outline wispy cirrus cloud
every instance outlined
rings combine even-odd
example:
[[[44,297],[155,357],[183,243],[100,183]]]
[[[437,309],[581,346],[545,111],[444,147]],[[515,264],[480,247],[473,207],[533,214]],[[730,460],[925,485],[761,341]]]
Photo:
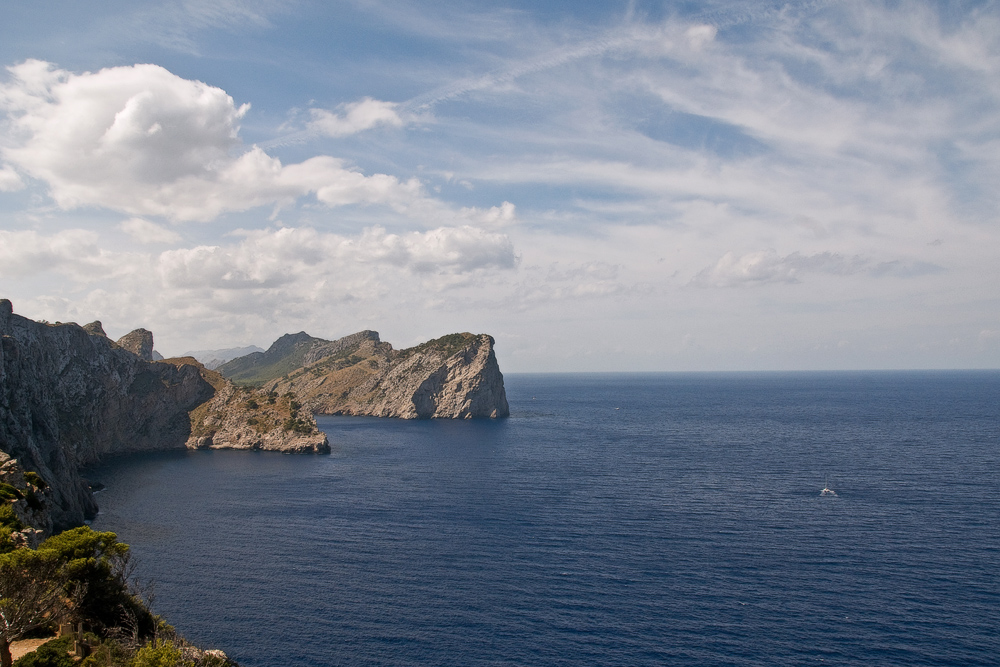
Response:
[[[873,276],[888,276],[904,278],[926,275],[944,271],[943,267],[929,262],[896,259],[878,262],[858,256],[845,256],[837,253],[825,252],[808,255],[797,252],[781,256],[772,249],[738,255],[729,251],[713,265],[702,270],[695,275],[690,284],[699,287],[735,287],[781,283],[793,284],[802,282],[805,276],[810,273],[846,276],[864,273]]]

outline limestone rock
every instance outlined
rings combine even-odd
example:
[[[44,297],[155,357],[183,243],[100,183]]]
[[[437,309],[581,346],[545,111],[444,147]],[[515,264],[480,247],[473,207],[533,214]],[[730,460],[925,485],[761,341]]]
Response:
[[[83,330],[92,335],[99,335],[107,338],[107,335],[103,328],[101,321],[95,321],[90,323],[82,326]]]
[[[53,523],[50,511],[51,504],[46,490],[49,485],[39,478],[30,481],[16,459],[11,458],[8,454],[0,451],[0,481],[17,489],[23,497],[9,502],[16,517],[27,527],[21,531],[21,538],[12,533],[15,543],[37,548],[37,542],[51,535],[53,531]]]
[[[104,455],[183,448],[190,434],[189,411],[211,397],[213,390],[194,366],[150,363],[101,335],[94,335],[73,323],[50,325],[14,315],[9,300],[0,300],[0,450],[17,459],[24,469],[36,472],[47,482],[51,516],[55,529],[79,525],[98,510],[89,488],[79,474],[80,467],[97,462]],[[139,334],[140,344],[147,334]]]
[[[393,350],[392,346],[379,340],[375,332],[361,332],[350,337],[350,344],[329,343],[326,349],[335,351],[317,359],[320,346],[309,353],[312,363],[277,380],[264,384],[265,388],[279,394],[292,391],[313,413],[360,415],[407,418],[500,418],[510,415],[503,380],[494,350],[495,340],[487,334],[453,334],[404,350]]]
[[[301,406],[292,394],[280,396],[256,388],[238,387],[215,372],[202,367],[202,374],[215,388],[214,396],[191,412],[192,432],[186,444],[190,449],[244,449],[277,451],[289,453],[330,453],[330,448],[326,435],[316,427],[315,418]]]
[[[143,328],[139,328],[127,334],[118,340],[117,344],[123,348],[135,354],[145,361],[154,361],[153,356],[153,333]]]

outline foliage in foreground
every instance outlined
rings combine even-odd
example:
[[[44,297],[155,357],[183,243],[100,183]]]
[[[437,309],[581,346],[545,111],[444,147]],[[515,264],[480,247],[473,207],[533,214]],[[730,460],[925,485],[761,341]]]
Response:
[[[74,648],[75,635],[71,635],[50,641],[14,663],[15,667],[222,667],[235,665],[219,652],[202,651],[188,644],[168,625],[150,612],[131,579],[132,569],[128,546],[118,542],[115,533],[94,531],[88,527],[79,527],[49,538],[35,550],[21,547],[0,555],[0,667],[11,666],[10,644],[32,632],[53,632],[60,622],[82,623],[91,630],[82,637],[91,654],[80,662],[67,653]]]

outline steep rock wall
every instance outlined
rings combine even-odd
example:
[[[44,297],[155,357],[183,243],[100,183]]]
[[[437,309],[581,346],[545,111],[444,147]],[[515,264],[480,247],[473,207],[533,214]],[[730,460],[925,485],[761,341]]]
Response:
[[[18,460],[23,468],[37,472],[48,483],[55,529],[77,525],[98,510],[88,487],[78,470],[105,455],[183,448],[190,434],[189,411],[213,396],[213,388],[200,375],[197,367],[147,362],[103,336],[93,326],[89,332],[76,324],[42,324],[14,314],[9,300],[0,301],[0,449]]]

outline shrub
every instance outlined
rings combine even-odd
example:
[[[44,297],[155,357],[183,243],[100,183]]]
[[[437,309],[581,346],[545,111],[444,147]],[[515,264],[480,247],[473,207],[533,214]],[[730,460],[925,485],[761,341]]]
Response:
[[[18,518],[13,509],[9,504],[0,504],[0,528],[0,532],[6,531],[7,534],[13,531],[17,531],[22,530],[25,526]]]
[[[34,486],[39,489],[43,489],[47,487],[46,483],[37,473],[30,471],[24,472],[24,477],[26,481]]]
[[[80,667],[124,667],[130,664],[133,656],[131,652],[116,641],[112,640],[107,640],[97,646],[89,656],[80,663]]]
[[[24,497],[22,492],[10,484],[0,482],[0,499],[9,500],[20,500]]]
[[[193,667],[193,663],[184,660],[180,649],[169,641],[154,641],[140,648],[132,662],[130,667]]]
[[[293,416],[288,418],[283,424],[283,430],[288,431],[292,431],[298,433],[308,434],[313,432],[313,426],[308,422],[297,418]]]
[[[67,654],[73,647],[74,635],[69,635],[46,642],[33,652],[21,657],[13,663],[13,667],[75,667],[74,660]]]

